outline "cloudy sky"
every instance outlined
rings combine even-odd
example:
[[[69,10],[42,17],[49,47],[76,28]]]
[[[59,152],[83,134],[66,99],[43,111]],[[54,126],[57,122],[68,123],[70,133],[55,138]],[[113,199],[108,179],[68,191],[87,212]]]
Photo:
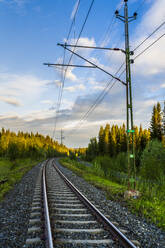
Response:
[[[65,42],[70,26],[73,21],[78,0],[49,0],[45,1],[37,0],[0,0],[0,102],[1,106],[0,119],[0,127],[9,128],[14,131],[20,130],[38,132],[59,138],[62,128],[65,138],[64,143],[70,147],[83,147],[87,145],[91,137],[97,136],[100,125],[111,124],[122,124],[126,120],[125,86],[118,82],[114,82],[109,75],[96,69],[78,68],[68,68],[66,75],[60,109],[58,113],[58,119],[56,119],[58,104],[59,91],[62,79],[62,69],[44,66],[43,62],[58,63],[63,62],[64,50],[56,44]],[[131,65],[132,75],[134,118],[135,125],[141,125],[148,129],[153,105],[159,100],[162,105],[165,98],[165,36],[157,42],[157,43],[136,59],[135,63]],[[95,0],[91,11],[78,43],[82,45],[112,47],[119,47],[124,49],[124,24],[112,16],[117,8],[123,16],[123,0]],[[165,20],[165,0],[128,0],[130,17],[137,10],[138,16],[136,21],[130,23],[130,46],[132,50],[139,44],[157,27]],[[113,51],[86,49],[76,49],[77,52],[114,75],[124,60],[124,53]],[[79,34],[91,2],[87,0],[81,0],[68,43],[74,44]],[[165,24],[135,52],[133,58],[165,32]],[[111,88],[102,101],[92,112],[87,112],[109,82]],[[77,57],[73,56],[70,64],[88,64]],[[69,62],[70,52],[65,52],[65,63]],[[57,120],[56,131],[54,135],[55,120]],[[125,74],[120,78],[125,82]]]

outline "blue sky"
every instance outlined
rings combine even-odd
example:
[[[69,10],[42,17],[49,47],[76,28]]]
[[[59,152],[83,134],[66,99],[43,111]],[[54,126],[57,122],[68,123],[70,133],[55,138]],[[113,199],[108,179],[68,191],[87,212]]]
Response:
[[[46,1],[34,0],[0,0],[0,49],[0,102],[1,106],[0,121],[0,126],[16,131],[20,130],[38,132],[52,136],[53,132],[59,91],[59,86],[61,82],[61,71],[56,68],[50,68],[43,66],[43,62],[62,62],[64,50],[55,44],[64,42],[68,33],[77,0],[50,0]],[[91,137],[97,136],[100,125],[104,125],[108,122],[112,124],[122,124],[125,120],[125,87],[117,82],[101,103],[80,126],[79,120],[84,115],[111,78],[102,72],[95,69],[70,68],[67,72],[60,111],[58,119],[55,137],[59,137],[61,128],[64,132],[65,139],[64,143],[70,147],[82,147],[87,145]],[[149,127],[152,108],[155,102],[165,100],[165,61],[164,57],[165,51],[165,38],[163,38],[136,60],[132,67],[134,118],[136,126],[142,124],[145,128]],[[95,0],[94,4],[78,44],[84,45],[112,47],[116,46],[124,48],[124,26],[122,22],[114,19],[110,31],[106,32],[117,7],[123,15],[122,0],[104,1]],[[133,49],[158,26],[165,20],[165,0],[159,0],[137,0],[128,0],[130,16],[137,10],[138,14],[138,19],[130,24],[130,47]],[[124,55],[118,52],[86,50],[78,48],[77,52],[114,74],[124,60]],[[74,27],[70,36],[69,43],[74,43],[80,31],[91,1],[87,0],[81,0]],[[135,56],[151,43],[165,31],[165,25],[135,52]],[[73,56],[72,63],[79,64],[85,63],[81,60]],[[70,54],[66,52],[66,63],[68,61]],[[122,79],[126,80],[123,74]]]

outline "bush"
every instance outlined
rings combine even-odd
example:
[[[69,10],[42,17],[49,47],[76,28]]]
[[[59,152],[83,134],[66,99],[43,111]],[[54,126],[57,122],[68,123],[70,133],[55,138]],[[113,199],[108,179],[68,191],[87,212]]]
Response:
[[[165,174],[165,149],[160,141],[156,140],[153,140],[148,143],[142,154],[141,161],[141,165],[140,174],[143,178],[151,180],[155,180],[158,181],[163,173],[164,176]]]
[[[127,153],[122,152],[120,153],[114,158],[113,159],[113,168],[115,171],[122,172],[127,172]]]

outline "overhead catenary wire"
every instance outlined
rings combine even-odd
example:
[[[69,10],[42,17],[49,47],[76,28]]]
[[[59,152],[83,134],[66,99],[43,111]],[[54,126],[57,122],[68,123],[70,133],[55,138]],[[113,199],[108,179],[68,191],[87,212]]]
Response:
[[[134,60],[138,58],[140,56],[145,52],[152,46],[157,42],[163,37],[165,36],[165,33],[163,34],[153,42],[148,46],[141,52],[137,55],[136,56],[134,59]]]
[[[154,34],[164,25],[165,25],[165,21],[163,21],[152,33],[148,36],[137,46],[136,45],[136,49],[135,47],[133,51],[137,50],[141,45],[142,45]]]
[[[138,58],[140,56],[152,46],[157,42],[163,37],[165,36],[165,33],[163,34],[158,38],[151,44],[147,47],[140,53],[134,58],[134,60]],[[94,108],[93,111],[103,99],[108,92],[108,91],[109,90],[105,91],[108,87],[110,83],[109,83],[108,84],[104,89],[105,92],[102,92],[96,100],[95,102],[96,104],[96,102],[99,98],[99,103],[98,101]],[[88,114],[91,110],[94,105],[87,111],[87,112],[84,116],[85,118],[88,117]],[[117,74],[121,69],[125,63],[123,63],[120,67],[116,73]],[[125,72],[125,68],[119,76],[120,79],[121,75]],[[116,84],[116,80],[113,84],[113,86],[115,82]],[[109,81],[111,82],[113,80]]]
[[[88,18],[90,13],[95,0],[92,0],[91,4],[90,5],[86,16],[81,29],[79,34],[75,45],[77,45],[82,33]],[[62,98],[64,85],[67,71],[68,70],[68,66],[67,66],[64,72],[63,80],[62,81],[60,94],[59,99],[58,109],[57,111],[58,113],[61,105],[61,102]],[[70,64],[71,60],[73,56],[73,55],[72,53],[68,62],[68,64]],[[57,117],[56,120],[55,127],[57,124]],[[74,49],[75,51],[75,48]],[[55,135],[55,132],[54,133]]]
[[[56,113],[54,127],[53,134],[53,138],[55,137],[56,127],[58,118],[58,114],[60,107],[61,103],[60,101],[62,100],[60,100],[63,88],[62,90],[62,83],[64,79],[64,70],[62,70],[61,73],[61,79],[59,92],[57,104],[57,108]],[[68,34],[66,40],[67,43],[68,41],[73,27],[75,28],[75,20],[80,4],[80,0],[78,0],[78,1],[75,12],[73,17],[72,22],[70,26]],[[66,52],[64,49],[63,59],[63,63],[64,65]],[[75,30],[74,31],[74,36],[75,34]]]
[[[114,85],[115,83],[115,81],[107,91],[107,84],[106,86],[99,96],[97,98],[90,108],[88,110],[83,116],[75,127],[76,128],[82,127],[81,126],[82,122],[89,116],[89,114],[93,112],[94,110],[99,104],[103,99],[108,92],[108,90],[110,90]],[[141,46],[154,34],[165,24],[165,22],[162,23],[147,37],[132,51],[135,51],[136,50]],[[140,56],[152,46],[157,42],[164,36],[165,36],[165,34],[163,34],[158,38],[153,42],[153,43],[148,46],[140,53],[134,58],[134,60],[138,58]],[[123,70],[120,76],[124,73],[125,69],[124,72]]]
[[[109,90],[108,88],[113,79],[106,85],[106,86],[99,96],[97,98],[90,108],[88,110],[83,116],[80,120],[79,123],[83,121],[85,118],[85,117],[87,118],[90,113],[91,112],[95,110],[93,109],[95,109],[97,105],[97,101],[101,102],[103,100],[104,96],[103,97],[101,101],[101,96],[105,94],[105,96],[107,92],[114,86],[114,85],[113,83],[112,87],[111,86]],[[108,33],[111,30],[114,23],[114,21],[113,23],[115,15],[113,13],[112,19],[109,26],[108,26],[107,30],[105,34],[105,38],[103,39],[105,39]],[[120,1],[117,8],[119,11],[122,7],[124,2],[125,1],[121,0]],[[123,63],[118,70],[115,75],[120,71],[124,64],[125,63]],[[106,92],[104,91],[108,91]],[[122,73],[123,75],[123,72]],[[115,82],[116,84],[116,81]]]
[[[97,97],[95,101],[88,110],[83,116],[78,123],[75,128],[80,128],[83,121],[88,118],[89,114],[93,112],[95,109],[102,101],[110,89],[112,89],[112,88],[116,82],[116,81],[109,87],[113,79],[105,86],[105,87],[98,97]],[[162,27],[165,23],[165,22],[163,22],[144,40],[132,51],[135,51],[137,49],[147,40]],[[152,46],[157,42],[163,37],[165,36],[165,33],[164,33],[152,43],[148,46],[140,53],[134,58],[134,60],[138,58],[140,56]],[[118,70],[115,75],[119,72],[125,63],[123,63]],[[120,77],[125,72],[125,68],[119,76]]]
[[[75,129],[73,130],[78,129],[82,126],[82,122],[86,119],[88,118],[88,117],[102,101],[106,95],[113,87],[117,81],[116,79],[113,83],[111,82],[115,79],[111,79],[107,84],[99,95],[96,99],[95,101],[90,107],[87,111],[81,118],[78,123],[74,128]],[[125,63],[121,63],[123,64],[120,66],[115,74],[116,76],[122,68]],[[119,78],[121,77],[125,70],[125,68],[119,76]],[[74,132],[72,131],[71,130],[70,135]]]

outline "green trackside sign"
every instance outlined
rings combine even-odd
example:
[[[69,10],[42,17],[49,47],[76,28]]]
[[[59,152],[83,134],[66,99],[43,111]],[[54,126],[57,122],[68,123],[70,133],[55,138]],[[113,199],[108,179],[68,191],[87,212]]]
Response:
[[[134,133],[136,131],[132,130],[127,130],[128,133]]]

